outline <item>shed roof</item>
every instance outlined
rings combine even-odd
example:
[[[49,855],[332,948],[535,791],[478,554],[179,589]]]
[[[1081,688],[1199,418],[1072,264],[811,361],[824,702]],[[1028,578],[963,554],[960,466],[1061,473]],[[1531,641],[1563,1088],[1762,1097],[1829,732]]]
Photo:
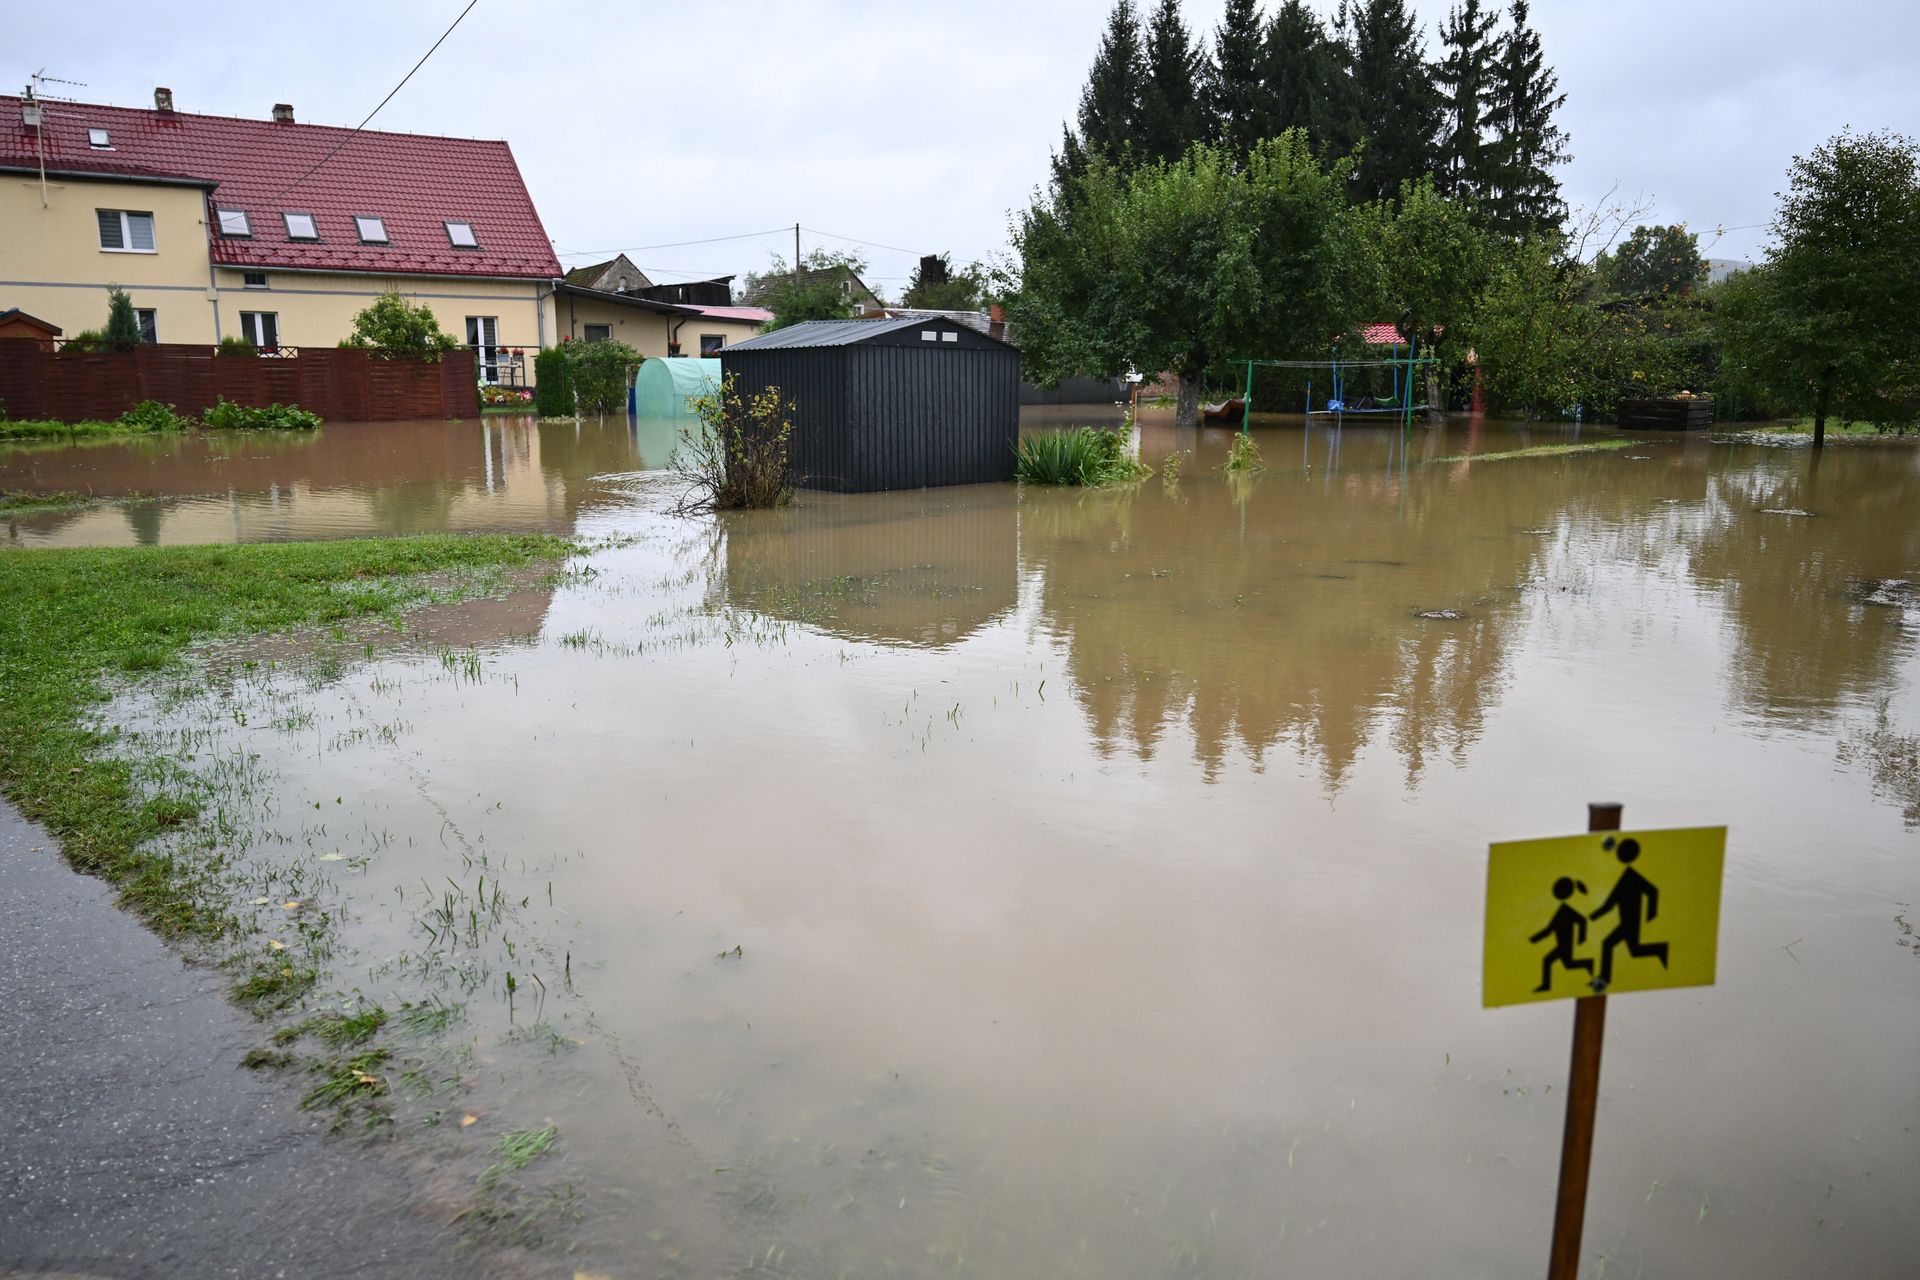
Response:
[[[0,95],[0,168],[16,170],[46,164],[49,174],[218,187],[209,204],[248,213],[251,236],[215,234],[209,236],[213,262],[231,267],[549,279],[561,271],[509,147],[500,142],[64,101],[42,101],[42,130],[21,123],[21,98]],[[294,240],[282,220],[285,212],[312,214],[319,239]],[[354,217],[383,218],[387,243],[362,243]],[[455,247],[445,224],[470,223],[475,247]],[[109,146],[93,147],[88,130],[106,130]]]
[[[52,337],[62,336],[63,328],[14,307],[0,310],[0,326],[11,324],[18,324],[39,329]]]
[[[926,328],[945,328],[1003,346],[1009,345],[946,318],[907,317],[892,319],[829,320],[802,322],[737,343],[726,349],[725,356],[744,351],[782,348],[831,348],[857,345],[904,331]]]

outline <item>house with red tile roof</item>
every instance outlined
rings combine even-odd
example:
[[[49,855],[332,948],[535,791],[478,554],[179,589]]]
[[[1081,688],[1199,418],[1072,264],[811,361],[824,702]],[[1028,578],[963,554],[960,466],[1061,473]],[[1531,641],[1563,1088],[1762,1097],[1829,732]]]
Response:
[[[444,330],[480,350],[480,375],[488,381],[529,382],[534,351],[567,338],[619,337],[646,355],[667,355],[683,326],[711,326],[698,310],[641,297],[603,296],[568,284],[507,142],[301,124],[286,103],[259,120],[176,110],[171,90],[157,89],[150,109],[0,95],[0,309],[19,308],[73,333],[104,326],[109,286],[128,291],[148,341],[209,344],[240,337],[262,347],[336,344],[351,333],[354,315],[387,291],[432,309]]]

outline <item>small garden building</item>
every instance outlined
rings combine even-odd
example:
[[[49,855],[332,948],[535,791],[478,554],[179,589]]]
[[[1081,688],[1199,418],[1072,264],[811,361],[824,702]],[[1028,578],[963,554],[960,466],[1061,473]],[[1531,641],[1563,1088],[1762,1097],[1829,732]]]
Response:
[[[1011,480],[1019,421],[1020,357],[1016,348],[948,319],[901,318],[803,322],[724,348],[720,360],[744,397],[776,385],[793,407],[793,457],[802,486],[844,492],[867,492]]]

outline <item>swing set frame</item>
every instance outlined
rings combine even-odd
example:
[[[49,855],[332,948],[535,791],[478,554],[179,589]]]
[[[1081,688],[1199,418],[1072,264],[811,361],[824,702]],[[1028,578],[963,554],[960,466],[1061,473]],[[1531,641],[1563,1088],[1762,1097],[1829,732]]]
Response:
[[[1324,409],[1313,408],[1313,380],[1307,382],[1305,414],[1309,421],[1316,416],[1343,420],[1345,416],[1399,416],[1403,432],[1410,432],[1414,413],[1429,411],[1430,403],[1413,404],[1416,372],[1438,369],[1438,359],[1418,353],[1417,343],[1408,343],[1405,356],[1400,356],[1401,344],[1393,344],[1388,358],[1341,360],[1336,348],[1329,360],[1292,360],[1246,359],[1227,362],[1245,367],[1241,434],[1250,434],[1255,368],[1329,370],[1333,389]],[[1389,368],[1393,374],[1394,400],[1385,406],[1362,409],[1346,408],[1344,401],[1346,371],[1358,368]]]

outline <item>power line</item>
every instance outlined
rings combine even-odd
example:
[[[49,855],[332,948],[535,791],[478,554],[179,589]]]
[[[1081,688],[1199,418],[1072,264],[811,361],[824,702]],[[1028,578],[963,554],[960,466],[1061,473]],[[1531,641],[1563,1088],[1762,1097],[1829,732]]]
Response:
[[[355,128],[318,162],[275,197],[276,202],[299,186],[328,162],[369,123],[372,119],[399,91],[452,33],[479,0],[469,0],[468,4],[414,66]]]
[[[848,236],[839,235],[815,228],[802,228],[814,234],[831,239],[837,239],[865,247],[875,248],[919,256],[921,251],[892,246]]]
[[[778,234],[784,235],[790,229],[790,225],[770,230],[679,242],[596,250],[576,250],[559,253],[561,257],[595,256],[608,253],[634,253],[678,247],[684,247],[737,240],[758,238]]]

